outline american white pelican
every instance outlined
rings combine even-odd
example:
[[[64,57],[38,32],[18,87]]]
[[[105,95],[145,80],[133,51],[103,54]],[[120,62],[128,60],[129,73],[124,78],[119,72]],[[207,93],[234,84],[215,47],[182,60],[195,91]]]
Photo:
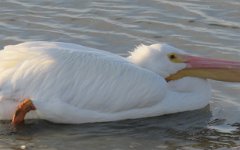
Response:
[[[53,42],[27,42],[22,44],[6,46],[0,53],[0,120],[10,120],[12,117],[12,123],[16,125],[23,123],[25,115],[28,112],[27,118],[38,118],[57,123],[78,123],[99,122],[120,120],[154,116],[198,109],[205,107],[208,103],[211,97],[211,90],[207,78],[226,81],[236,82],[240,82],[240,63],[238,62],[210,59],[191,56],[181,50],[165,44],[156,44],[148,46],[142,45],[138,47],[126,58],[107,52],[74,44]]]

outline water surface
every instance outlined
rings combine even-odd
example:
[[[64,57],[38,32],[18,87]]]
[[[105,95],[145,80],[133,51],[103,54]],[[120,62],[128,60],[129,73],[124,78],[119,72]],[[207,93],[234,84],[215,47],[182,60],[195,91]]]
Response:
[[[234,60],[240,60],[240,1],[236,0],[213,0],[209,1],[205,0],[185,0],[181,1],[155,0],[104,0],[100,1],[96,0],[58,0],[54,2],[47,0],[32,0],[31,2],[26,0],[2,0],[0,3],[0,49],[6,45],[15,44],[22,42],[35,40],[70,42],[105,50],[124,56],[137,45],[142,43],[147,44],[151,44],[161,42],[165,42],[192,53],[198,54],[203,56],[223,58]],[[135,149],[139,150],[172,149],[220,149],[237,148],[240,144],[240,123],[240,84],[211,81],[213,96],[209,106],[203,109],[194,111],[143,119],[121,121],[117,122],[75,125],[60,125],[54,124],[44,121],[27,121],[26,125],[16,130],[9,126],[9,122],[0,122],[0,149],[30,149],[63,150],[68,149],[101,150],[108,150]]]

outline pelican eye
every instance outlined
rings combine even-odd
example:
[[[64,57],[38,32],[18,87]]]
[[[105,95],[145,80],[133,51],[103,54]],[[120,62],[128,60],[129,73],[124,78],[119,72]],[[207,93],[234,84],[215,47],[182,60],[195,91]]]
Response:
[[[180,58],[177,54],[173,53],[169,53],[171,54],[168,54],[168,57],[171,62],[178,63],[182,63],[182,61],[181,56]]]
[[[170,60],[173,60],[177,58],[178,57],[174,54],[169,54],[169,56],[168,56]]]

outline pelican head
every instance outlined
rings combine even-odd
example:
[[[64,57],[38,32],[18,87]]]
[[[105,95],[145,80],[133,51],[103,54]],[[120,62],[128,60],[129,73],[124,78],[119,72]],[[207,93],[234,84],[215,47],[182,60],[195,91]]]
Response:
[[[142,67],[157,73],[168,81],[180,79],[184,77],[195,77],[205,79],[210,79],[222,81],[233,82],[240,82],[240,62],[227,60],[207,58],[191,55],[181,50],[166,44],[154,44],[149,46],[143,45],[138,46],[133,52],[130,52],[131,55],[127,58],[132,62]]]

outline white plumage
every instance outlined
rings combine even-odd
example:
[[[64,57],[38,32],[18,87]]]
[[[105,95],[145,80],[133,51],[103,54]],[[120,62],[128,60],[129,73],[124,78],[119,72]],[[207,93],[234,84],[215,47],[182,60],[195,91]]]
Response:
[[[206,80],[187,77],[176,81],[166,82],[164,78],[173,73],[185,67],[185,64],[177,64],[173,63],[168,60],[167,54],[172,52],[183,53],[182,51],[165,44],[157,44],[149,46],[140,45],[127,59],[108,52],[73,44],[52,42],[27,42],[21,44],[10,46],[6,46],[0,53],[0,119],[11,119],[17,105],[22,98],[31,98],[37,109],[28,114],[28,118],[38,118],[47,120],[58,123],[80,123],[110,121],[145,117],[156,116],[165,114],[198,109],[207,105],[211,96],[210,91],[210,87]]]

